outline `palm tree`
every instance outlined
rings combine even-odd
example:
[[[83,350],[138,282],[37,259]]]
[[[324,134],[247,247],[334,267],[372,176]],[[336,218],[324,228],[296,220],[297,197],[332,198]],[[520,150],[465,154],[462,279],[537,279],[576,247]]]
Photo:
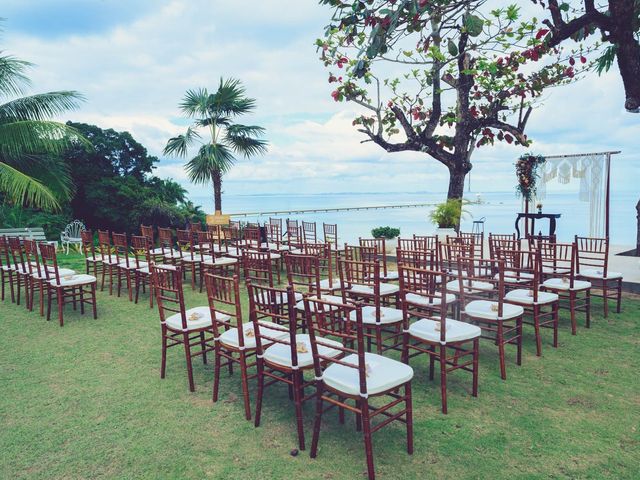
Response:
[[[215,208],[217,214],[221,214],[222,175],[227,172],[236,161],[234,154],[248,158],[257,154],[264,154],[267,150],[267,142],[259,138],[265,131],[263,127],[237,124],[233,122],[234,118],[252,112],[255,107],[255,100],[245,96],[245,90],[240,81],[235,79],[221,80],[216,93],[209,93],[206,88],[187,91],[180,107],[185,117],[195,120],[185,133],[169,140],[164,150],[164,154],[186,157],[189,147],[201,139],[200,131],[208,131],[210,139],[205,143],[201,142],[198,152],[185,166],[189,180],[197,184],[213,183]]]
[[[60,209],[60,200],[68,199],[72,192],[72,183],[61,154],[74,142],[86,143],[85,139],[69,126],[50,119],[64,112],[77,108],[83,97],[75,91],[61,91],[22,96],[31,82],[24,72],[33,64],[0,53],[0,101],[6,101],[0,104],[0,191],[6,202],[50,210]]]

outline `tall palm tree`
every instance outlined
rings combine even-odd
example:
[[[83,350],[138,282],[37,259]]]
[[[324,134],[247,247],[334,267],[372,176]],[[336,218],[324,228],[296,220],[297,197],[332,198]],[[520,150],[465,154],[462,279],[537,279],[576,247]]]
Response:
[[[7,201],[19,205],[31,206],[48,210],[60,209],[60,201],[69,198],[72,192],[72,183],[61,154],[74,142],[88,143],[74,129],[62,123],[50,119],[66,111],[76,109],[83,98],[77,91],[60,91],[24,96],[25,89],[31,84],[25,72],[32,64],[0,52],[0,103],[0,121],[0,192]]]
[[[217,214],[221,212],[222,177],[236,161],[234,154],[247,158],[267,152],[267,142],[260,138],[265,130],[261,127],[234,123],[234,118],[252,112],[255,107],[255,100],[245,96],[245,90],[240,81],[235,79],[221,80],[216,93],[209,93],[206,88],[187,91],[180,105],[180,109],[186,117],[195,121],[187,128],[186,133],[170,139],[164,150],[164,154],[186,157],[190,146],[196,143],[201,143],[198,152],[185,166],[189,179],[196,184],[213,183],[215,209]],[[206,142],[201,141],[202,131],[208,131],[208,138]]]

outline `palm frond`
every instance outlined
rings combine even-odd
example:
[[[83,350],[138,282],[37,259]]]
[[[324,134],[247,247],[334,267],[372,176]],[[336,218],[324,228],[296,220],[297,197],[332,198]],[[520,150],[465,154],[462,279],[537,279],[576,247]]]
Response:
[[[0,124],[9,121],[32,120],[46,120],[68,111],[77,109],[80,102],[84,101],[84,97],[78,92],[74,91],[58,91],[39,94],[19,98],[0,105]]]
[[[201,88],[197,90],[188,90],[179,106],[184,114],[189,117],[203,117],[208,115],[209,107],[209,98],[210,96],[206,88]]]
[[[233,149],[237,154],[241,154],[246,158],[250,157],[254,155],[267,153],[268,142],[255,137],[263,134],[265,130],[263,127],[236,124],[228,127],[225,136],[225,140]]]
[[[29,86],[31,82],[24,72],[28,68],[33,65],[29,62],[20,60],[12,56],[0,55],[0,96],[7,97],[11,95],[18,95],[23,93],[25,87]]]
[[[231,151],[224,144],[207,144],[201,146],[198,154],[185,165],[185,169],[190,180],[195,183],[206,184],[210,182],[212,178],[212,170],[217,169],[223,172],[227,172],[236,161]]]
[[[60,208],[59,201],[49,188],[45,186],[39,181],[21,172],[15,168],[5,163],[0,162],[0,191],[12,202],[16,204],[23,205],[23,204],[47,210],[56,210]]]
[[[209,113],[213,115],[219,115],[236,116],[248,113],[254,109],[256,105],[255,100],[245,96],[245,90],[240,81],[236,79],[221,80],[218,89],[215,93],[211,95]]]
[[[212,117],[208,117],[196,120],[194,123],[199,127],[209,127],[210,125],[221,126],[227,126],[231,124],[230,118],[223,116],[216,116]]]
[[[8,123],[0,124],[0,156],[14,158],[30,154],[39,154],[60,155],[71,145],[76,141],[87,142],[76,130],[62,123],[51,121],[25,120]]]
[[[25,155],[18,158],[5,158],[3,162],[45,185],[59,200],[67,200],[71,198],[74,190],[74,186],[69,171],[68,165],[62,157],[45,155]]]
[[[194,140],[201,137],[196,130],[191,127],[190,126],[185,134],[169,139],[163,151],[164,155],[173,155],[185,158],[188,152],[188,147],[193,144]]]

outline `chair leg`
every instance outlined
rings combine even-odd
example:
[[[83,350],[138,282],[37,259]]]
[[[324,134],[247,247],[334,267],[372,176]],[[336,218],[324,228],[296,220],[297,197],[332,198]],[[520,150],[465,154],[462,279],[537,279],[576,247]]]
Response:
[[[412,397],[411,382],[407,382],[405,385],[405,395],[406,423],[407,445],[407,453],[411,455],[413,452],[413,422],[412,401]]]
[[[361,403],[362,407],[363,427],[364,432],[363,432],[365,448],[366,461],[367,465],[368,477],[371,480],[375,479],[375,472],[373,454],[371,423],[369,413],[368,399],[362,399]]]
[[[47,286],[48,291],[47,308],[47,321],[50,321],[52,302],[52,298],[54,290],[51,286]]]
[[[323,390],[321,386],[317,384],[316,401],[316,409],[311,449],[310,454],[310,458],[316,458],[317,454],[317,450],[321,426],[323,406],[323,402],[322,395]],[[360,405],[362,408],[362,401],[360,401]]]
[[[477,337],[473,342],[473,361],[472,384],[472,396],[477,397],[478,395],[478,380],[479,374],[478,370],[479,364],[479,340]]]
[[[617,282],[617,302],[616,311],[618,314],[621,313],[621,307],[622,287],[622,279],[618,279]]]
[[[82,285],[79,289],[80,301],[80,311],[81,315],[84,315],[84,288]]]
[[[499,321],[497,325],[497,334],[496,339],[499,352],[499,361],[500,365],[501,377],[504,380],[506,380],[505,352],[504,343],[503,322]]]
[[[575,292],[570,292],[569,295],[569,301],[570,311],[571,323],[572,335],[576,335],[577,333],[576,317],[575,304]]]
[[[557,301],[553,306],[553,347],[556,348],[558,347],[558,342],[559,320],[559,301]]]
[[[248,378],[245,352],[241,350],[240,355],[241,384],[242,386],[243,400],[245,412],[245,418],[250,421],[251,419],[251,414],[249,393]]]
[[[586,314],[586,328],[590,328],[591,324],[591,291],[587,289],[586,294],[585,302]]]
[[[440,361],[440,377],[441,389],[442,411],[443,414],[447,414],[447,369],[446,354],[447,354],[445,345],[440,345],[439,349]]]
[[[215,359],[214,370],[214,379],[212,397],[212,402],[217,402],[218,398],[219,382],[220,378],[220,374],[222,359],[220,352],[220,345],[216,342],[215,346],[214,361]]]
[[[299,446],[300,451],[305,449],[304,426],[302,404],[303,393],[302,388],[303,381],[302,376],[302,372],[294,370],[292,374],[292,378],[294,385],[294,399],[296,420]]]
[[[257,394],[256,398],[255,419],[254,426],[259,428],[261,417],[262,404],[264,389],[264,364],[262,360],[258,359],[256,367],[257,367]]]
[[[187,367],[188,378],[189,382],[189,388],[191,392],[195,392],[195,388],[193,376],[192,361],[191,350],[189,342],[190,342],[188,333],[184,333],[183,338]]]
[[[517,365],[522,365],[522,350],[523,328],[523,316],[517,318],[516,322],[517,344],[516,343],[517,349],[517,357],[516,361]]]
[[[604,319],[608,318],[608,284],[607,280],[603,280],[602,287],[603,302],[604,310]]]
[[[536,346],[536,354],[539,358],[542,352],[540,324],[540,305],[533,305],[533,318],[535,334]]]
[[[41,280],[40,281],[40,289],[39,308],[39,312],[41,317],[44,316],[44,306],[45,286],[45,282]]]
[[[93,318],[97,320],[97,308],[96,295],[97,283],[95,282],[91,284],[91,292],[92,302]]]
[[[132,294],[132,293],[131,272],[129,270],[125,270],[127,287],[129,300],[131,302],[133,301]]]
[[[205,334],[202,330],[202,332],[200,332],[200,340],[203,363],[203,364],[207,365],[207,355],[205,338]]]
[[[58,290],[57,288],[57,299],[58,309],[59,321],[60,327],[63,327],[63,316],[64,302],[65,294],[63,289],[59,288]]]
[[[165,326],[163,324],[162,329],[162,345],[161,368],[160,375],[161,379],[165,379],[166,370],[166,366],[167,344],[167,331]]]

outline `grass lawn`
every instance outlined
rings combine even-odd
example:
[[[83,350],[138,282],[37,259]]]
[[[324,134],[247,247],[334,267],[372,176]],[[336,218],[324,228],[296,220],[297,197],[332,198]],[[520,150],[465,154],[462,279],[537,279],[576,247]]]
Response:
[[[78,478],[359,479],[366,473],[363,443],[350,414],[342,427],[333,411],[324,417],[318,459],[312,460],[305,451],[293,457],[289,452],[297,446],[293,408],[284,385],[267,388],[261,428],[244,420],[239,374],[222,376],[219,403],[211,403],[213,364],[194,363],[196,393],[189,393],[183,351],[179,347],[169,350],[166,379],[160,380],[160,329],[157,310],[149,310],[146,294],[138,305],[105,293],[98,293],[98,319],[66,309],[64,328],[9,302],[0,303],[0,322],[3,332],[0,343],[0,478]],[[546,332],[542,358],[536,358],[532,327],[525,327],[525,344],[522,367],[515,366],[515,349],[507,349],[507,381],[500,380],[496,347],[487,342],[481,343],[479,398],[470,397],[471,376],[459,370],[449,377],[449,416],[440,414],[439,382],[429,382],[425,357],[413,360],[415,454],[406,455],[404,425],[387,426],[374,436],[376,469],[380,479],[467,478],[640,478],[640,299],[624,298],[623,313],[604,320],[600,301],[595,301],[592,328],[587,331],[580,316],[578,336],[571,336],[567,316],[562,317],[559,349],[550,347],[550,332]],[[185,286],[187,306],[205,305],[206,297]],[[60,255],[61,265],[84,269],[79,255]],[[305,405],[305,432],[310,446],[313,403]]]

